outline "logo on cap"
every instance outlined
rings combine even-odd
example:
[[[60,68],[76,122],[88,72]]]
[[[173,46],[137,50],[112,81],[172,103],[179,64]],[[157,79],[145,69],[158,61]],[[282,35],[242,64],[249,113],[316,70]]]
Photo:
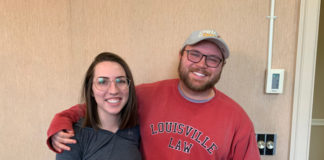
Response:
[[[218,37],[216,32],[212,30],[203,30],[205,31],[202,31],[199,33],[199,37]]]

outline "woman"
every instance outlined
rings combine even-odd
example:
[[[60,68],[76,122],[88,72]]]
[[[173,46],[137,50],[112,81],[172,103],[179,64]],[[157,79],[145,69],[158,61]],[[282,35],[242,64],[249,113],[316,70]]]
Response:
[[[136,160],[141,159],[139,149],[139,129],[137,125],[137,107],[134,82],[130,69],[124,60],[118,56],[112,53],[104,52],[97,56],[89,67],[84,80],[82,92],[82,98],[86,106],[86,113],[85,118],[74,124],[75,138],[78,143],[70,145],[72,151],[65,151],[56,155],[56,159],[63,160],[82,159],[119,160]]]

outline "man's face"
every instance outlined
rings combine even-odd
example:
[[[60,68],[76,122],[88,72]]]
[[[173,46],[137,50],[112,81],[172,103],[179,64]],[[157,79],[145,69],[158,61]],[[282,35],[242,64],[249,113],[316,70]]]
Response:
[[[195,63],[188,60],[188,54],[185,50],[192,50],[197,51],[207,56],[217,57],[218,58],[223,59],[222,54],[219,48],[214,43],[207,41],[203,41],[191,46],[186,46],[185,49],[184,53],[180,54],[180,60],[178,68],[178,71],[180,79],[184,84],[187,88],[193,91],[199,91],[197,92],[205,91],[214,87],[215,84],[219,81],[221,74],[224,61],[224,60],[215,68],[208,67],[206,64],[206,57],[204,56],[199,62]]]

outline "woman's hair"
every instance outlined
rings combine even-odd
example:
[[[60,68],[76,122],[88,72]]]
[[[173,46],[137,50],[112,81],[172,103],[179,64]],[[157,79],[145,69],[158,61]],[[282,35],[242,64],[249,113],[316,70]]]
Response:
[[[97,55],[89,67],[86,73],[83,84],[82,90],[82,94],[81,96],[86,105],[86,110],[85,119],[83,123],[83,127],[91,127],[98,130],[101,123],[99,117],[97,108],[97,104],[93,95],[92,86],[93,85],[94,73],[95,68],[98,63],[107,61],[111,62],[115,62],[121,65],[126,73],[126,77],[130,80],[129,91],[129,97],[127,102],[123,108],[120,113],[120,124],[119,129],[130,128],[136,126],[138,122],[137,111],[137,103],[136,98],[135,87],[133,77],[130,69],[127,64],[122,58],[117,55],[113,53],[108,52],[104,52]]]

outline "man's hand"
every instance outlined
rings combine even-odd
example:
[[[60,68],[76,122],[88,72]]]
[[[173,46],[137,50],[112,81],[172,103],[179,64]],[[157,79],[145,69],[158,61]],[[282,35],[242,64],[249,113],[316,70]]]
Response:
[[[76,142],[76,140],[70,138],[74,136],[74,131],[72,130],[62,130],[58,132],[51,137],[51,143],[54,149],[58,152],[62,152],[62,150],[66,150],[70,151],[72,149],[65,144],[75,144]]]

